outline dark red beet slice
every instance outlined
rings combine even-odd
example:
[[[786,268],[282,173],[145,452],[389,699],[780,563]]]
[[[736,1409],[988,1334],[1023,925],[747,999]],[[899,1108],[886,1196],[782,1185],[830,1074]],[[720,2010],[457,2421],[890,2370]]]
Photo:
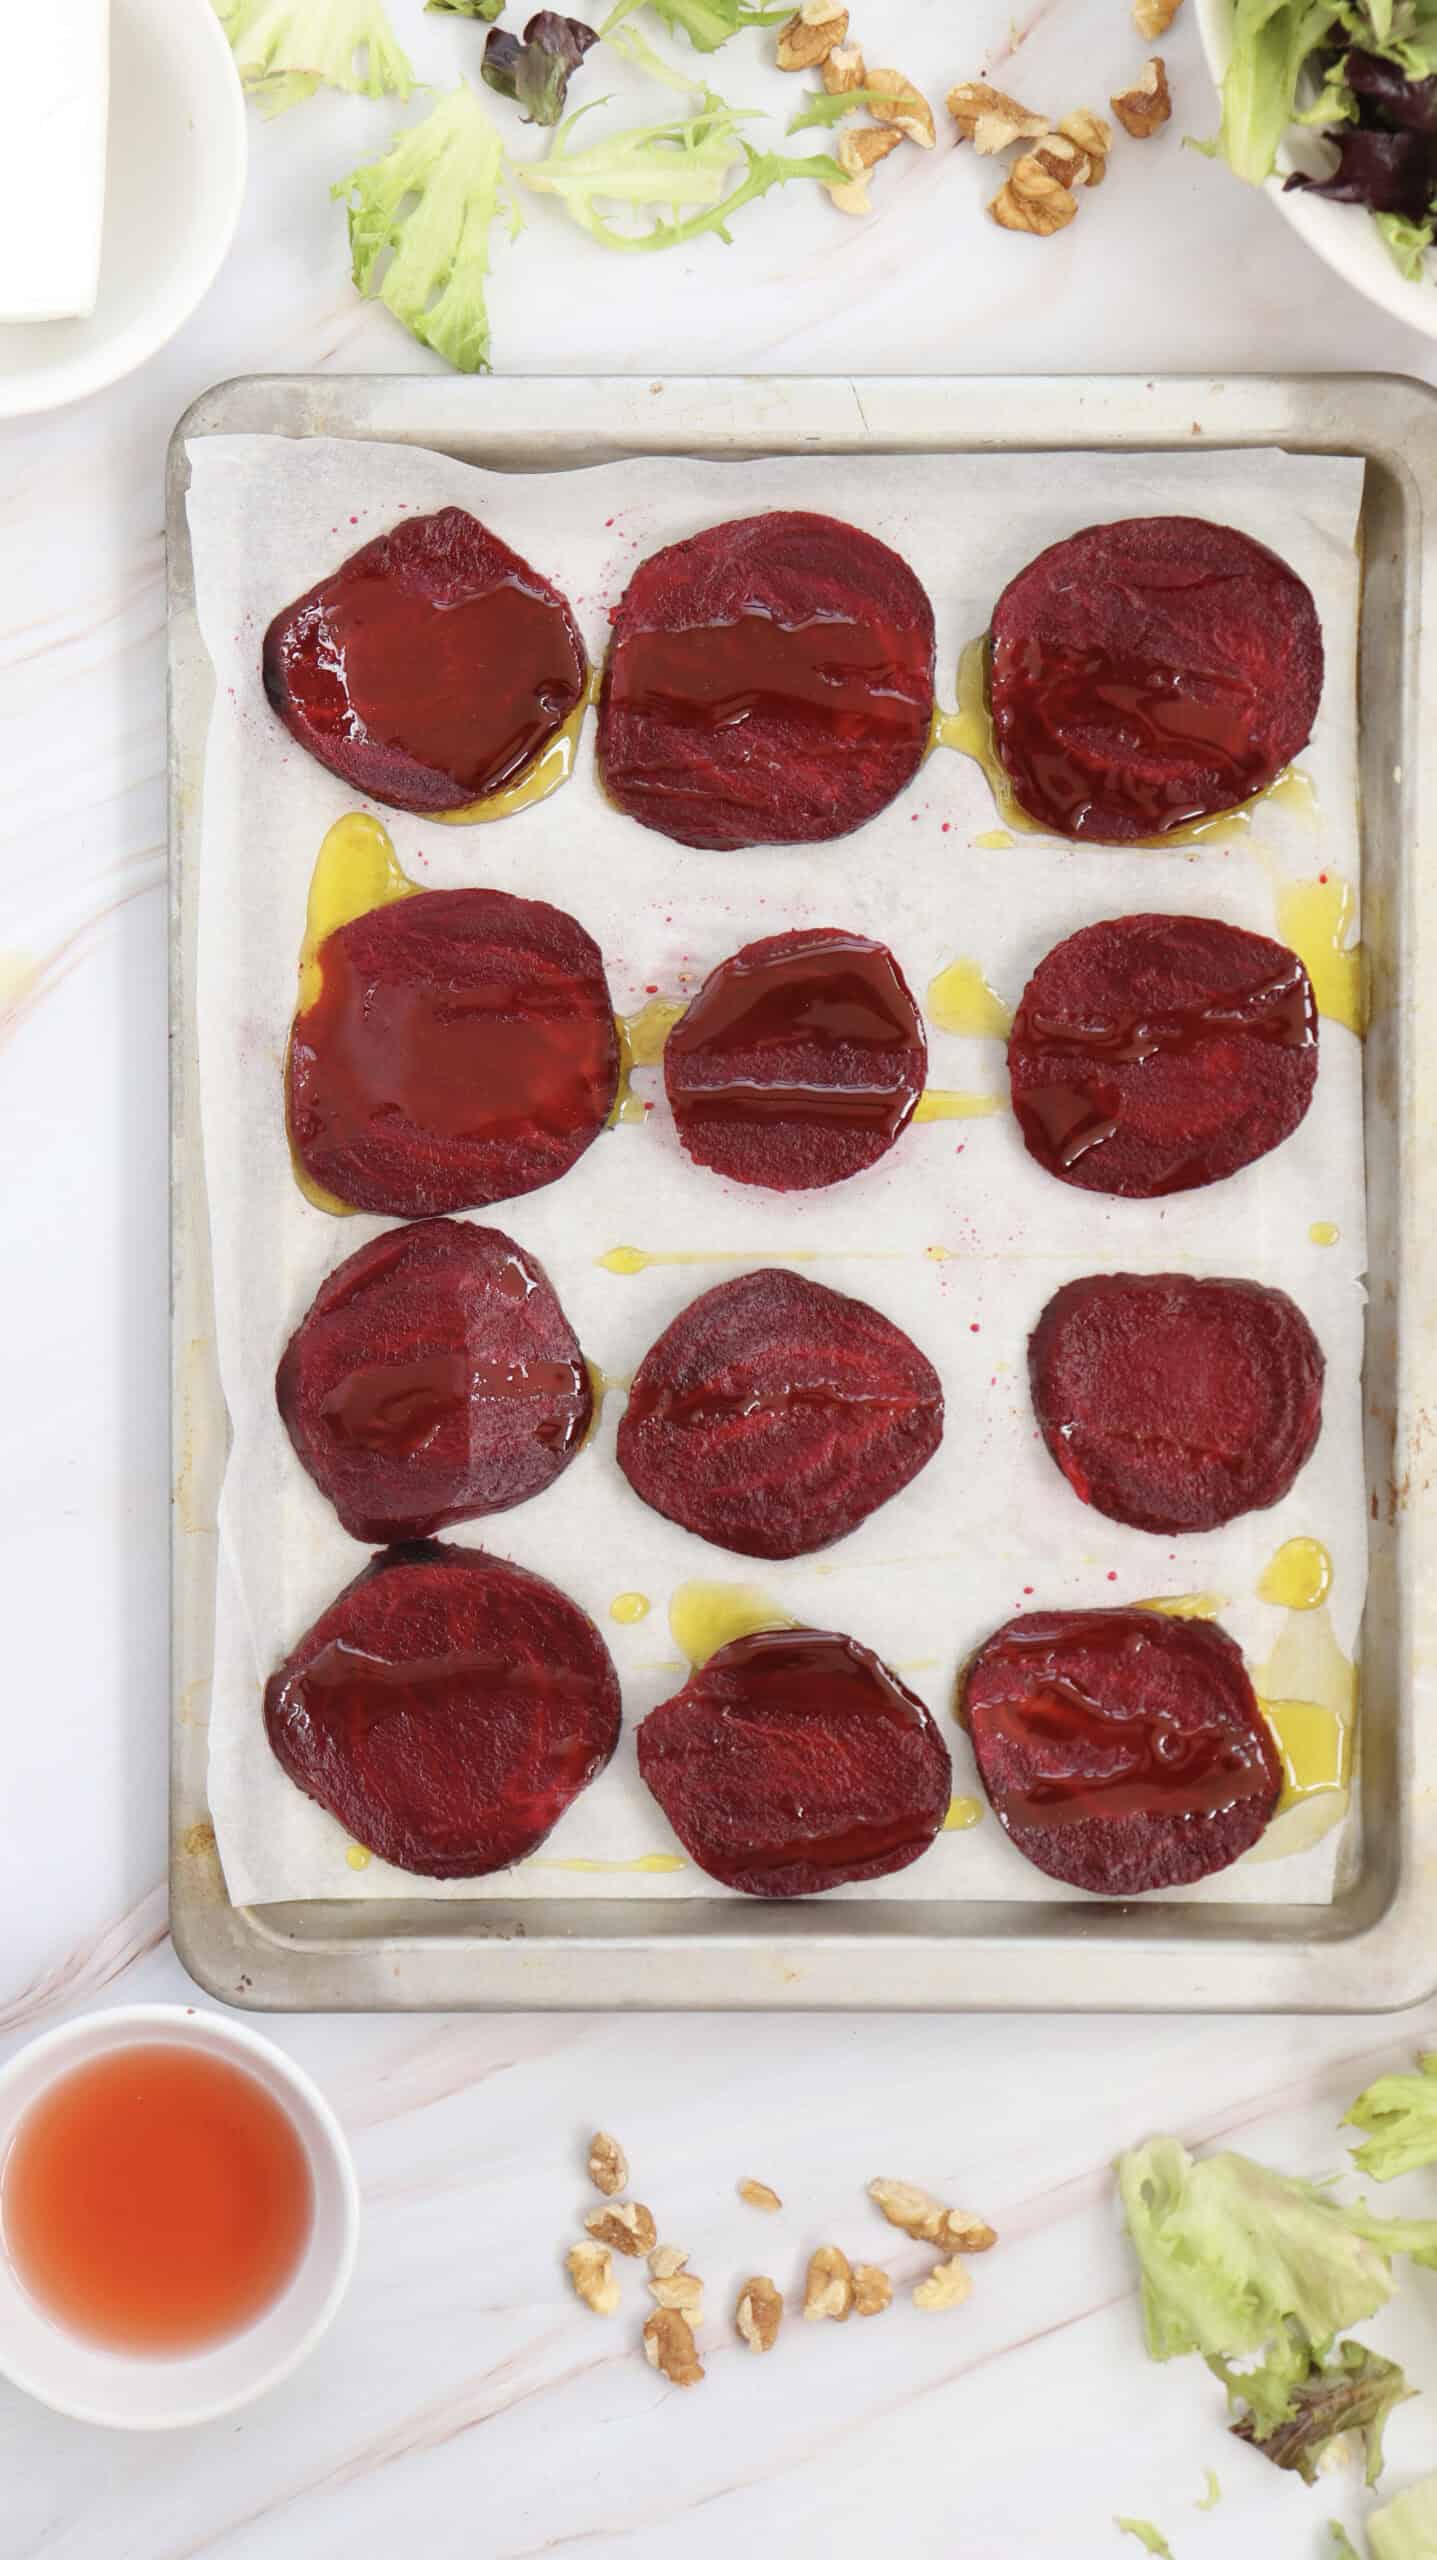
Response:
[[[315,1002],[295,1018],[287,1065],[288,1124],[294,1154],[315,1184],[356,1209],[415,1218],[508,1199],[555,1181],[583,1154],[610,1116],[619,1080],[618,1042],[601,953],[589,935],[562,910],[488,888],[424,892],[371,911],[334,931],[320,947],[321,990]]]
[[[961,1710],[990,1802],[1016,1847],[1044,1873],[1090,1893],[1121,1897],[1194,1882],[1230,1864],[1262,1836],[1282,1792],[1282,1767],[1237,1646],[1219,1627],[1137,1608],[1039,1613],[1004,1625],[983,1646],[965,1673]]]
[[[543,1491],[563,1472],[584,1441],[593,1413],[593,1392],[579,1344],[540,1265],[498,1229],[434,1220],[386,1232],[355,1252],[325,1281],[281,1359],[276,1382],[278,1405],[296,1453],[351,1536],[374,1544],[419,1537],[459,1521],[508,1509]]]
[[[870,1651],[846,1635],[802,1629],[755,1633],[723,1647],[637,1728],[638,1768],[687,1852],[706,1873],[735,1890],[779,1899],[810,1894],[896,1872],[921,1855],[942,1826],[952,1793],[949,1750],[926,1708]]]
[[[1298,1126],[1308,1109],[1317,1075],[1318,1011],[1302,960],[1285,946],[1210,918],[1139,914],[1098,923],[1074,933],[1045,956],[1024,991],[1010,1037],[1008,1060],[1013,1105],[1027,1149],[1046,1170],[1076,1187],[1127,1197],[1152,1198],[1217,1182],[1278,1146]]]
[[[1306,744],[1316,715],[1323,682],[1323,646],[1316,606],[1305,583],[1266,547],[1230,528],[1192,517],[1150,517],[1093,527],[1045,550],[1012,580],[994,608],[991,635],[991,700],[996,751],[1023,809],[1042,826],[1064,836],[1117,844],[1154,837],[1241,804],[1267,787]]]
[[[933,709],[934,624],[930,601],[904,560],[870,535],[821,514],[776,511],[719,525],[653,555],[636,570],[617,611],[600,701],[598,756],[603,785],[618,808],[674,840],[706,848],[823,841],[848,833],[888,805],[911,781],[927,749]]]
[[[881,1159],[910,1120],[926,1081],[927,1049],[920,1013],[893,955],[883,944],[833,929],[814,928],[780,934],[748,945],[713,971],[670,1034],[663,1054],[666,1089],[681,1141],[694,1160],[736,1180],[782,1190],[817,1188],[843,1180]]]
[[[938,1374],[905,1333],[871,1307],[785,1270],[754,1271],[711,1289],[687,1307],[651,1347],[634,1376],[616,1440],[619,1463],[641,1500],[695,1534],[737,1553],[777,1559],[818,1549],[845,1535],[910,1482],[932,1456],[942,1436],[943,1396]]]
[[[277,615],[264,637],[263,680],[269,700],[297,742],[350,787],[388,805],[421,814],[459,809],[511,783],[551,739],[582,699],[589,665],[572,611],[561,593],[475,518],[454,506],[429,516],[410,517],[358,550],[331,575]]]
[[[1270,1507],[1286,1494],[1315,1447],[1321,1426],[1324,1355],[1304,1315],[1286,1294],[1245,1279],[1117,1274],[1078,1279],[1058,1291],[1045,1308],[1029,1340],[1029,1371],[1034,1409],[1050,1454],[1084,1502],[1132,1528],[1168,1535],[1211,1530],[1248,1511]]]
[[[620,1731],[620,1686],[607,1650],[591,1620],[555,1586],[525,1569],[477,1551],[426,1542],[387,1550],[341,1592],[266,1684],[264,1713],[270,1746],[291,1779],[373,1853],[411,1872],[445,1878],[490,1874],[530,1854],[613,1755]]]

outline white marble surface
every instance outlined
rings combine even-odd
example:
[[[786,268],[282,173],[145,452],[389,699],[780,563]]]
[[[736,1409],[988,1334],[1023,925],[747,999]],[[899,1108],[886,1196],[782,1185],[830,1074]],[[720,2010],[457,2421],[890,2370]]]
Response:
[[[1340,2106],[1369,2074],[1437,2035],[1437,2005],[1394,2021],[538,2018],[275,2021],[274,2035],[317,2073],[353,2133],[368,2206],[360,2271],[347,2314],[311,2366],[275,2400],[186,2441],[125,2440],[79,2430],[0,2388],[0,2560],[368,2560],[403,2541],[432,2560],[782,2550],[792,2560],[852,2560],[874,2548],[963,2560],[1092,2560],[1121,2551],[1114,2510],[1154,2517],[1182,2560],[1305,2560],[1325,2547],[1321,2518],[1363,2503],[1343,2479],[1309,2493],[1222,2438],[1203,2378],[1143,2363],[1106,2165],[1115,2148],[1154,2127],[1235,2139],[1293,2166],[1330,2166]],[[425,361],[383,313],[355,301],[328,181],[384,142],[389,108],[327,101],[256,132],[243,235],[214,293],[181,338],[131,383],[62,415],[0,429],[0,761],[9,778],[0,819],[0,1118],[6,1166],[4,1575],[9,1649],[0,1913],[0,2049],[88,2001],[187,1995],[165,1937],[166,1359],[162,456],[172,420],[212,380],[253,369],[405,370]],[[1437,376],[1437,350],[1361,307],[1264,206],[1177,142],[1213,123],[1193,29],[1181,22],[1166,46],[1179,114],[1160,141],[1128,148],[1073,230],[1047,245],[999,238],[978,214],[983,179],[967,153],[904,154],[881,174],[873,223],[841,229],[822,203],[776,202],[719,244],[648,262],[606,261],[538,211],[519,254],[500,253],[492,300],[500,365],[542,371],[1370,368]],[[636,2311],[602,2325],[572,2304],[558,2266],[581,2187],[580,2140],[595,2121],[619,2131],[666,2229],[688,2244],[719,2298],[751,2266],[788,2278],[821,2237],[906,2267],[859,2192],[875,2171],[913,2175],[989,2212],[1004,2233],[968,2308],[937,2321],[900,2306],[879,2324],[792,2332],[765,2363],[720,2345],[701,2393],[674,2395],[635,2356]],[[1141,52],[1121,0],[1039,0],[1006,78],[1041,101],[1098,97]],[[1010,0],[861,0],[855,31],[935,92],[1005,52]],[[1392,2486],[1437,2462],[1437,2278],[1382,2325],[1429,2392],[1392,2425]],[[479,39],[393,0],[416,59],[440,74]],[[744,2213],[731,2194],[741,2173],[770,2176],[791,2202],[778,2224]],[[749,98],[752,39],[711,67],[734,98]],[[1227,2493],[1214,2517],[1191,2512],[1212,2461]],[[1412,2209],[1437,2206],[1437,2182],[1413,2181]]]

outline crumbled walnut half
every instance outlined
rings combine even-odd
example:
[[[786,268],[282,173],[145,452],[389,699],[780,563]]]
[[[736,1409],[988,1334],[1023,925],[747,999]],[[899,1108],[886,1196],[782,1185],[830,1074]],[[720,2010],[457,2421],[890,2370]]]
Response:
[[[671,2244],[660,2244],[648,2253],[647,2265],[650,2277],[663,2279],[677,2274],[687,2265],[687,2253]]]
[[[1069,190],[1089,184],[1091,164],[1086,153],[1068,136],[1057,134],[1045,137],[1036,143],[1030,155],[1052,177]]]
[[[1139,35],[1146,41],[1156,41],[1167,33],[1182,4],[1182,0],[1133,0],[1132,15]]]
[[[1161,57],[1152,57],[1145,65],[1139,78],[1127,92],[1113,96],[1110,102],[1119,121],[1132,138],[1149,138],[1171,117],[1172,108],[1165,67]]]
[[[679,2311],[692,2329],[698,2330],[703,2314],[703,2284],[700,2278],[688,2273],[673,2273],[653,2278],[649,2285],[650,2294],[662,2309]]]
[[[946,106],[959,128],[959,141],[971,141],[981,155],[995,155],[1020,139],[1034,139],[1050,131],[1049,118],[1023,107],[1019,102],[986,82],[976,81],[958,84],[947,95]]]
[[[610,2316],[619,2309],[621,2297],[619,2284],[612,2270],[612,2258],[610,2249],[594,2242],[579,2242],[567,2253],[566,2266],[576,2293],[589,2309],[603,2316]]]
[[[1089,163],[1089,173],[1085,182],[1090,189],[1102,183],[1112,142],[1112,130],[1107,121],[1090,109],[1079,109],[1059,119],[1058,134],[1074,143]]]
[[[588,2174],[594,2186],[608,2198],[621,2194],[628,2182],[629,2166],[622,2148],[612,2135],[598,2131],[592,2138],[588,2156]]]
[[[1014,164],[1002,188],[987,206],[991,218],[1001,227],[1038,236],[1049,236],[1070,224],[1078,213],[1077,196],[1057,178],[1053,177],[1034,154],[1027,153]]]
[[[897,131],[872,125],[843,133],[837,144],[835,156],[849,175],[843,186],[831,186],[828,191],[834,207],[848,214],[862,216],[871,211],[866,182],[868,170],[900,146],[902,137]]]
[[[611,2203],[592,2210],[584,2216],[585,2228],[594,2238],[615,2248],[623,2255],[636,2258],[647,2254],[656,2244],[657,2234],[654,2219],[649,2209],[641,2203]]]
[[[942,2259],[926,2278],[914,2288],[912,2299],[917,2308],[927,2311],[943,2310],[955,2306],[968,2298],[972,2290],[972,2276],[961,2257]]]
[[[868,89],[879,93],[878,99],[870,102],[870,112],[880,125],[897,127],[904,136],[924,148],[933,148],[936,138],[934,119],[928,100],[906,76],[891,68],[869,69],[865,84]]]
[[[949,2252],[983,2252],[995,2244],[997,2233],[980,2218],[947,2206],[927,2191],[907,2181],[879,2178],[869,2181],[868,2193],[890,2223],[908,2235]]]
[[[893,2298],[893,2290],[890,2278],[882,2268],[868,2262],[855,2262],[853,2268],[853,2307],[860,2317],[874,2316],[889,2308]]]
[[[738,2334],[754,2353],[762,2354],[770,2351],[776,2342],[783,2317],[783,2301],[777,2288],[766,2276],[749,2277],[742,2287],[736,2308],[735,2321]]]
[[[777,40],[777,66],[786,71],[797,71],[821,65],[848,34],[848,8],[831,5],[833,0],[801,0],[801,5],[780,30]]]
[[[682,2313],[674,2309],[659,2308],[644,2323],[643,2342],[646,2361],[679,2388],[693,2387],[704,2379],[704,2369],[695,2346],[692,2328]]]
[[[864,56],[857,45],[836,45],[822,66],[823,89],[830,95],[847,93],[864,87],[866,83]]]
[[[782,2209],[781,2199],[775,2190],[764,2182],[751,2178],[744,2178],[739,2182],[737,2191],[741,2199],[747,2204],[765,2212],[776,2213]]]
[[[805,2321],[832,2320],[847,2321],[852,2307],[854,2291],[853,2272],[845,2254],[835,2246],[825,2245],[814,2251],[809,2260],[806,2274],[803,2313]]]

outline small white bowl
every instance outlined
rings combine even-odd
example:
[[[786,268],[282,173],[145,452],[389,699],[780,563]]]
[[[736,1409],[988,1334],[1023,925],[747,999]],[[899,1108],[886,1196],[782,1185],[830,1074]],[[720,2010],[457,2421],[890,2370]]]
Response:
[[[66,2024],[31,2042],[0,2071],[0,2162],[27,2108],[69,2070],[107,2053],[145,2043],[189,2044],[246,2068],[281,2105],[304,2142],[314,2182],[314,2218],[305,2254],[285,2291],[253,2324],[208,2349],[172,2357],[128,2355],[94,2345],[48,2318],[24,2290],[0,2242],[0,2374],[64,2415],[101,2425],[138,2430],[176,2428],[222,2417],[252,2400],[291,2373],[328,2328],[350,2280],[357,2246],[359,2203],[357,2183],[345,2138],[325,2099],[282,2051],[248,2028],[213,2012],[157,2004],[121,2007]]]
[[[211,0],[112,0],[108,163],[99,293],[95,312],[86,319],[0,326],[0,418],[58,408],[129,374],[171,339],[203,298],[231,244],[243,201],[247,159],[246,108],[237,69]],[[58,0],[25,0],[25,5],[56,6]],[[12,104],[15,114],[25,113],[23,97]]]
[[[1303,191],[1284,193],[1282,179],[1299,165],[1315,172],[1326,158],[1319,140],[1305,128],[1293,127],[1277,153],[1277,171],[1263,189],[1291,226],[1329,267],[1365,299],[1426,336],[1437,337],[1437,256],[1432,262],[1430,275],[1414,283],[1400,274],[1363,206],[1334,202]],[[1197,0],[1198,25],[1209,68],[1220,92],[1231,54],[1234,0]]]

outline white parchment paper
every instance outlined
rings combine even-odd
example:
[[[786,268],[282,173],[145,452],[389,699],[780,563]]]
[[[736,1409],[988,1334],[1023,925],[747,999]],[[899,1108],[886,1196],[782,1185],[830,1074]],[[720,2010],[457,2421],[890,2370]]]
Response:
[[[1321,611],[1328,667],[1319,724],[1300,762],[1315,790],[1314,810],[1265,805],[1252,823],[1172,851],[1079,849],[1037,837],[980,847],[1000,822],[981,773],[963,757],[936,752],[899,802],[857,834],[827,847],[710,853],[674,846],[611,810],[594,781],[591,719],[570,785],[504,824],[459,830],[380,809],[408,873],[429,886],[493,885],[569,908],[603,947],[616,1010],[687,992],[741,942],[803,922],[852,928],[887,940],[918,995],[960,953],[1012,1004],[1044,951],[1082,923],[1135,910],[1207,913],[1273,935],[1280,882],[1359,873],[1354,769],[1359,462],[1275,454],[837,457],[730,463],[648,460],[551,475],[490,474],[426,450],[377,443],[212,437],[191,445],[190,516],[201,627],[218,679],[205,771],[198,991],[202,1100],[220,1368],[234,1436],[223,1496],[209,1796],[228,1887],[237,1903],[301,1897],[719,1894],[698,1870],[636,1875],[630,1861],[677,1847],[634,1767],[634,1727],[686,1674],[666,1620],[672,1593],[693,1579],[755,1584],[797,1619],[851,1632],[890,1662],[931,1707],[953,1749],[955,1793],[982,1793],[950,1705],[958,1664],[1000,1622],[1023,1607],[1086,1606],[1198,1590],[1224,1594],[1223,1622],[1258,1665],[1286,1623],[1255,1589],[1278,1544],[1308,1534],[1332,1552],[1332,1626],[1353,1651],[1366,1576],[1360,1385],[1364,1213],[1358,1041],[1324,1021],[1314,1106],[1285,1146],[1221,1185],[1156,1204],[1104,1199],[1053,1182],[1026,1156],[1010,1114],[914,1125],[879,1167],[833,1190],[783,1197],[734,1186],[692,1165],[677,1146],[656,1070],[635,1080],[655,1109],[604,1134],[563,1182],[487,1214],[542,1260],[591,1360],[622,1379],[685,1302],[735,1269],[798,1253],[809,1276],[867,1299],[908,1330],[941,1372],[948,1409],[943,1447],[917,1481],[833,1550],[788,1564],[756,1565],[707,1546],[642,1506],[614,1464],[615,1391],[593,1441],[552,1490],[521,1509],[447,1533],[546,1573],[595,1617],[624,1684],[625,1735],[615,1761],[527,1864],[492,1879],[446,1884],[348,1862],[346,1834],[293,1787],[269,1754],[260,1717],[264,1678],[365,1559],[294,1459],[273,1403],[275,1365],[322,1278],[386,1222],[318,1213],[294,1187],[283,1128],[281,1073],[310,873],[326,827],[358,801],[290,741],[261,694],[259,643],[272,614],[404,512],[465,505],[569,592],[596,660],[629,573],[649,551],[727,517],[777,506],[816,506],[869,529],[912,561],[936,605],[940,699],[952,704],[956,660],[1008,578],[1045,544],[1098,520],[1159,511],[1209,515],[1271,543],[1310,584]],[[1286,1288],[1310,1316],[1328,1361],[1319,1449],[1282,1505],[1209,1536],[1169,1541],[1126,1530],[1079,1504],[1040,1447],[1027,1398],[1025,1337],[1050,1293],[1071,1276],[1111,1268],[1245,1274]],[[1061,1899],[989,1819],[948,1834],[906,1872],[844,1897]],[[1341,1871],[1341,1832],[1296,1858],[1240,1866],[1191,1890],[1201,1900],[1325,1901]],[[933,1086],[1005,1094],[1003,1046],[929,1029]],[[627,1278],[600,1267],[619,1243],[674,1257]],[[614,1623],[610,1602],[637,1591],[652,1604],[639,1623]],[[1332,1247],[1309,1240],[1314,1221],[1341,1230]]]

